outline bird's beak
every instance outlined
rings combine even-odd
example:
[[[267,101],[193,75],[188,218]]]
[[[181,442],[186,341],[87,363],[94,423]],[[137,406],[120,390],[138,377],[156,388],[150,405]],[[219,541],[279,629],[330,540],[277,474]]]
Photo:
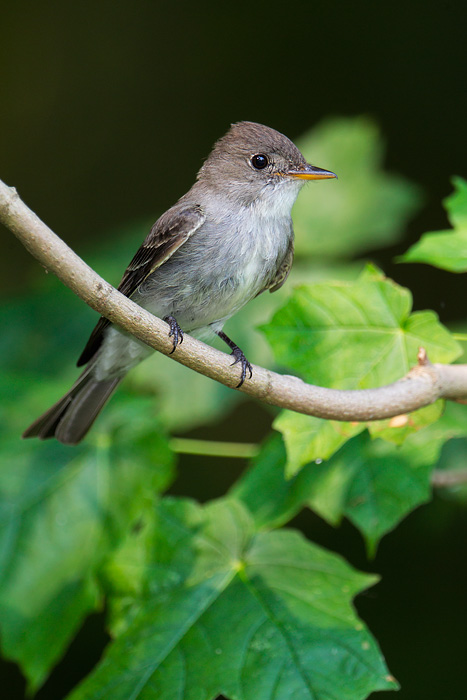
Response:
[[[335,178],[337,179],[337,175],[334,173],[309,164],[306,164],[303,168],[291,170],[287,171],[286,175],[295,178],[306,180],[315,180]]]

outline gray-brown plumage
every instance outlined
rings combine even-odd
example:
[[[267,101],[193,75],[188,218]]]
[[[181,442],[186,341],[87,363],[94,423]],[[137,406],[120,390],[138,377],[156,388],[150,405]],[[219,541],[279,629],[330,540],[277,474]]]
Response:
[[[333,173],[308,165],[300,152],[288,138],[273,129],[250,122],[241,122],[234,125],[216,144],[198,174],[195,184],[178,202],[158,219],[128,267],[119,286],[120,291],[157,316],[167,320],[174,343],[174,351],[183,338],[182,329],[198,337],[215,333],[228,344],[237,363],[241,364],[240,386],[251,371],[251,366],[238,346],[222,332],[223,323],[251,299],[266,290],[275,291],[286,281],[293,259],[293,231],[290,212],[299,191],[306,180],[336,177]],[[77,363],[88,366],[67,394],[27,429],[22,437],[56,438],[66,444],[75,444],[83,438],[111,393],[129,370],[154,351],[101,317]]]

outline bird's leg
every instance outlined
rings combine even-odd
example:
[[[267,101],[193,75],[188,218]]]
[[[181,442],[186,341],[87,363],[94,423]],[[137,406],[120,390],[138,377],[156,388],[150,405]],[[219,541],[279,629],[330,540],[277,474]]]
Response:
[[[177,345],[183,343],[183,332],[176,320],[173,316],[169,315],[162,319],[170,326],[169,337],[173,337],[173,348],[170,354],[174,353],[177,347]]]
[[[232,366],[240,362],[242,366],[241,377],[239,384],[235,387],[237,388],[241,387],[245,380],[247,371],[249,372],[249,377],[251,380],[252,374],[252,366],[246,358],[243,352],[225,333],[221,331],[217,331],[216,333],[229,347],[232,351],[231,355],[234,356],[235,360],[232,364]]]

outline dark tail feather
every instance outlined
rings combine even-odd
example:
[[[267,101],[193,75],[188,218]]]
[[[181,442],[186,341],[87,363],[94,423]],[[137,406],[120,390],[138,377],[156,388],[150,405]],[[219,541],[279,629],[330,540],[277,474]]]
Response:
[[[54,437],[64,444],[76,444],[85,436],[105,403],[115,389],[121,378],[102,381],[96,381],[91,374],[91,366],[85,370],[72,387],[69,392],[33,423],[23,434],[22,438],[36,437],[43,439]]]

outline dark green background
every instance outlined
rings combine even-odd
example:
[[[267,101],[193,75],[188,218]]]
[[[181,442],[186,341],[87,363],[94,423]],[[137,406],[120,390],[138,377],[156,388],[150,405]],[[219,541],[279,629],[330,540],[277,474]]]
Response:
[[[414,291],[416,308],[433,307],[445,321],[465,318],[465,278],[414,265],[395,266],[390,259],[426,230],[447,225],[440,201],[451,189],[448,178],[453,174],[467,175],[466,106],[466,49],[467,5],[462,2],[312,2],[174,2],[99,0],[72,3],[16,0],[2,3],[0,53],[0,177],[17,188],[28,204],[78,252],[86,252],[98,238],[112,256],[112,232],[130,222],[154,219],[188,188],[212,144],[234,120],[247,119],[266,123],[294,138],[325,116],[368,113],[380,123],[388,145],[387,166],[424,185],[427,205],[412,224],[405,244],[372,256],[394,278]],[[464,697],[466,596],[465,547],[467,524],[466,511],[439,498],[436,505],[420,509],[384,540],[375,563],[366,563],[359,536],[348,525],[336,533],[306,512],[296,522],[310,537],[342,552],[353,564],[383,573],[383,583],[359,599],[358,607],[382,646],[390,668],[403,685],[400,699],[423,700]],[[90,622],[57,673],[36,697],[57,700],[96,659],[104,639],[100,618]],[[234,462],[228,474],[224,461],[185,459],[173,491],[205,499],[223,493],[240,466]],[[0,284],[4,297],[17,294],[43,276],[43,270],[8,232],[1,231]],[[258,440],[266,431],[269,420],[260,408],[244,407],[220,426],[195,433],[209,439]],[[9,700],[23,697],[23,685],[16,671],[8,665]]]

